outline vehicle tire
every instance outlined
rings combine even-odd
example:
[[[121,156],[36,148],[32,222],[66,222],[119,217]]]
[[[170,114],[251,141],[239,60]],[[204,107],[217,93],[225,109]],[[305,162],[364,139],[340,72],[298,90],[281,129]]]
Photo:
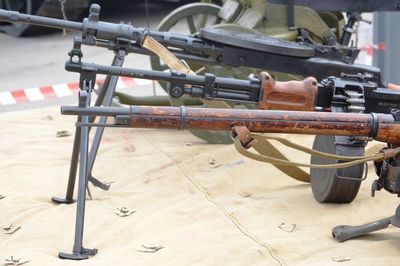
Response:
[[[310,175],[312,191],[315,199],[322,203],[349,203],[354,200],[359,190],[363,173],[363,164],[341,169],[320,169],[312,168],[310,171]],[[315,150],[338,155],[349,156],[364,156],[365,147],[364,143],[353,144],[348,137],[338,136],[324,136],[320,135],[315,137],[313,147],[314,151]],[[339,162],[336,160],[323,158],[312,156],[311,161],[312,164],[334,164]],[[349,177],[360,180],[351,180],[340,178],[341,177]]]

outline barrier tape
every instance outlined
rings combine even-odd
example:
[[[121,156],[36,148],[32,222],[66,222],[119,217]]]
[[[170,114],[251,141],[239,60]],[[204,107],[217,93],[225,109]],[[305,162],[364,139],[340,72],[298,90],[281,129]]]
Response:
[[[0,92],[0,106],[10,105],[29,102],[39,101],[48,99],[65,97],[74,95],[78,93],[79,89],[79,82],[72,82],[74,83],[56,84],[57,85],[39,87],[8,91],[4,92]],[[134,86],[139,86],[152,84],[152,81],[150,80],[137,79],[128,77],[120,77],[117,84],[117,89],[121,89],[128,88]],[[95,88],[98,88],[104,81],[104,79],[98,79]]]

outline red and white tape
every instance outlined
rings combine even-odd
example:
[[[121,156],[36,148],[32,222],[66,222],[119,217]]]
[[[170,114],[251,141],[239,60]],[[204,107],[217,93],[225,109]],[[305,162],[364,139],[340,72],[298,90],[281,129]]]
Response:
[[[17,90],[2,92],[0,92],[0,105],[9,105],[21,103],[28,102],[38,101],[47,99],[71,96],[78,93],[79,89],[79,82],[75,82],[73,83],[59,84],[51,86],[47,86]],[[149,80],[137,79],[126,77],[119,77],[117,85],[117,89],[129,88],[135,86],[148,85],[153,82]],[[97,80],[96,87],[104,82],[104,80]]]
[[[386,47],[385,43],[380,43],[378,44],[371,44],[358,48],[362,51],[366,52],[368,56],[372,57],[373,56],[374,56],[375,51],[385,51]]]

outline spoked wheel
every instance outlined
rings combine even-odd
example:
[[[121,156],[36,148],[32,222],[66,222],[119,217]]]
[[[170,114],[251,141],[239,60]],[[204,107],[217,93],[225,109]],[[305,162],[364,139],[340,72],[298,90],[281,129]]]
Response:
[[[322,203],[348,203],[352,202],[358,193],[363,175],[363,164],[341,169],[318,169],[312,168],[310,172],[312,191],[316,200]],[[314,140],[313,149],[327,153],[345,156],[364,156],[365,146],[362,142],[357,145],[351,143],[347,137],[339,136],[316,136]],[[338,162],[337,160],[323,158],[312,156],[311,159],[311,164],[334,164]]]
[[[190,4],[184,5],[176,9],[166,16],[160,23],[157,29],[159,31],[165,31],[178,32],[191,35],[197,32],[202,28],[211,26],[217,24],[221,22],[221,20],[218,16],[218,12],[220,11],[221,7],[217,5],[205,3],[194,3]],[[151,57],[151,66],[153,70],[163,71],[169,68],[168,66],[160,61],[159,57]],[[201,64],[195,63],[190,62],[190,68],[195,72],[202,68]],[[164,90],[167,92],[166,83],[160,83]]]
[[[22,13],[31,14],[36,14],[44,0],[0,0],[0,8],[8,10],[17,11]],[[27,24],[15,23],[2,23],[0,26],[0,31],[3,31],[8,34],[15,36],[20,36],[24,35],[29,34],[29,30],[32,26]]]

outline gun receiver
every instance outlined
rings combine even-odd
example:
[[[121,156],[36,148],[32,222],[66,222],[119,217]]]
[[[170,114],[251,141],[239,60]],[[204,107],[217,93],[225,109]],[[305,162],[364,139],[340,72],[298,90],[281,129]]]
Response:
[[[367,72],[373,74],[382,85],[380,70],[373,67],[352,64],[358,54],[358,50],[341,46],[336,47],[330,46],[317,46],[311,43],[305,44],[284,41],[261,35],[253,36],[258,42],[252,49],[248,41],[240,40],[234,45],[216,41],[212,37],[217,33],[212,30],[202,32],[202,38],[166,32],[151,31],[144,28],[138,28],[128,24],[103,22],[99,20],[100,6],[93,3],[90,9],[89,17],[84,19],[82,23],[24,14],[0,9],[0,21],[28,23],[40,26],[56,28],[82,32],[82,42],[86,45],[93,45],[114,50],[122,47],[126,52],[152,55],[152,53],[142,47],[142,42],[146,36],[151,36],[175,54],[178,58],[210,65],[220,65],[238,67],[247,67],[306,76],[313,76],[320,79],[330,76],[338,76],[342,73],[354,74]],[[287,50],[296,51],[288,56]]]

